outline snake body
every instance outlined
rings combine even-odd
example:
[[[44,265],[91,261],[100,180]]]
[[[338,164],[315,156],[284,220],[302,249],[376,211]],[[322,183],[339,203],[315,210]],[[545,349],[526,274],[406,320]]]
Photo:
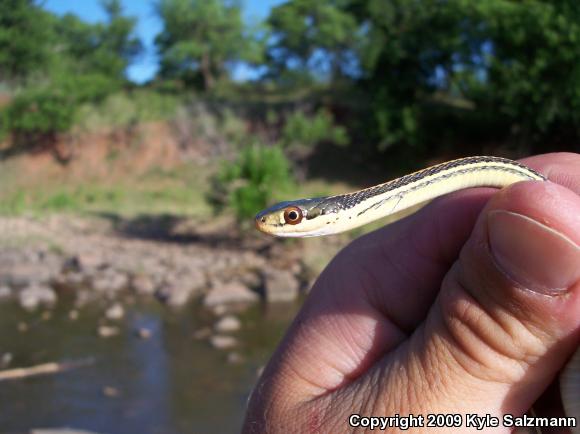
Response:
[[[409,210],[435,198],[452,192],[472,187],[491,187],[502,188],[519,181],[548,181],[543,175],[520,163],[507,159],[488,156],[475,156],[445,162],[360,191],[340,195],[297,200],[279,203],[259,213],[255,219],[256,226],[261,231],[278,237],[308,237],[340,233],[388,216],[394,221],[397,217],[402,216]],[[578,425],[580,421],[580,348],[575,353],[560,376],[563,406],[567,415],[576,418],[576,427],[571,429],[574,434],[580,433]]]

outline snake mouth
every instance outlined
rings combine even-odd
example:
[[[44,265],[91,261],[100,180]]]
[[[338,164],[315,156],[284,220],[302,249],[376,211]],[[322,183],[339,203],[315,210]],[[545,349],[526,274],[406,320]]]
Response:
[[[271,235],[272,235],[272,231],[268,224],[267,223],[267,213],[265,212],[260,212],[255,216],[254,221],[255,226],[258,231]]]
[[[266,220],[265,216],[262,216],[259,214],[255,217],[254,221],[256,229],[262,232],[266,232],[264,226]]]

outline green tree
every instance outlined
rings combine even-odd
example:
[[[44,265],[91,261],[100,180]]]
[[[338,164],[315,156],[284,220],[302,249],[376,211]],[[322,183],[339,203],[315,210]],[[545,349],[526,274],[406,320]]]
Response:
[[[76,73],[102,74],[111,80],[124,81],[126,68],[142,51],[143,47],[141,42],[134,34],[136,18],[124,16],[120,0],[103,0],[101,4],[106,13],[107,19],[105,23],[90,24],[71,14],[67,14],[56,22],[57,32],[60,36],[61,50],[67,54],[61,62],[67,71],[71,69]]]
[[[3,117],[4,129],[12,132],[17,146],[31,147],[40,142],[48,144],[54,141],[58,134],[69,129],[74,122],[76,111],[80,104],[101,101],[109,94],[119,89],[126,84],[125,71],[129,64],[141,51],[141,43],[134,35],[135,19],[124,16],[119,0],[104,0],[102,4],[108,17],[105,23],[90,24],[71,14],[61,17],[38,10],[31,10],[44,19],[32,27],[45,27],[46,40],[35,41],[43,50],[43,74],[38,74],[16,93],[10,105],[4,110]],[[42,64],[38,63],[17,63],[18,68],[7,69],[17,77],[25,78]],[[12,29],[15,35],[26,32],[28,21],[22,19],[24,11],[20,10],[19,19],[14,19]],[[35,3],[22,0],[11,0],[7,3],[31,5]],[[2,2],[0,11],[7,13]],[[5,29],[0,29],[1,38]],[[32,70],[23,70],[24,65]],[[18,42],[11,41],[16,47]]]
[[[421,133],[429,134],[422,126],[425,102],[431,100],[436,93],[451,93],[455,69],[458,65],[469,67],[472,41],[465,34],[464,9],[458,1],[423,0],[419,1],[392,0],[388,2],[377,0],[358,1],[359,22],[365,22],[366,34],[360,60],[363,72],[361,83],[369,97],[372,113],[370,131],[374,132],[380,147],[385,148],[395,144],[419,144],[426,138]]]
[[[129,17],[124,15],[120,0],[102,0],[101,3],[107,15],[107,20],[105,24],[100,24],[97,28],[100,41],[95,57],[95,67],[110,77],[124,78],[126,70],[131,61],[141,54],[143,47],[141,41],[134,35],[135,27],[137,22],[134,17]]]
[[[0,4],[0,81],[11,81],[25,78],[31,73],[43,68],[47,65],[50,57],[50,43],[52,39],[50,24],[50,16],[40,8],[35,0],[3,0]]]
[[[307,0],[292,0],[273,8],[267,22],[272,30],[273,42],[268,48],[268,56],[275,73],[279,75],[289,70],[313,72],[319,76],[331,78],[331,79],[350,74],[357,69],[357,51],[361,37],[356,17],[349,10],[351,0],[323,0],[315,2]]]
[[[363,119],[358,128],[367,140],[377,143],[381,149],[396,145],[404,145],[417,152],[416,144],[425,147],[443,139],[452,143],[461,134],[472,142],[481,139],[481,135],[497,138],[514,136],[537,143],[557,137],[571,141],[580,137],[580,6],[576,0],[482,0],[475,2],[471,0],[325,0],[318,2],[291,0],[273,9],[268,20],[273,36],[268,52],[272,65],[271,74],[279,78],[288,70],[320,75],[320,64],[332,71],[331,78],[348,75],[354,78],[358,97],[345,100],[344,94],[334,92],[333,96],[344,99],[335,103],[351,105],[357,112],[353,118]]]
[[[250,34],[243,24],[239,3],[222,0],[159,0],[156,4],[157,12],[164,24],[164,28],[155,41],[161,57],[161,76],[187,78],[200,74],[206,91],[212,89],[217,81],[227,73],[228,67],[238,61],[258,62],[261,57],[261,45],[256,37]]]
[[[532,143],[579,138],[580,112],[580,4],[574,0],[549,1],[545,0],[483,0],[475,2],[468,0],[424,0],[413,2],[402,0],[359,0],[358,19],[367,25],[368,37],[361,56],[365,87],[372,97],[374,129],[383,144],[425,142],[446,128],[443,123],[431,120],[436,112],[433,101],[440,107],[463,100],[470,106],[469,110],[456,110],[455,123],[446,129],[451,135],[471,127],[471,140],[478,140],[481,133],[517,137]]]
[[[524,1],[490,0],[470,5],[464,0],[465,9],[470,11],[472,20],[486,31],[474,33],[472,40],[488,42],[487,51],[482,53],[488,86],[485,93],[468,93],[482,107],[499,112],[509,120],[512,129],[525,139],[531,139],[536,143],[558,140],[562,141],[577,140],[580,132],[580,3],[573,0],[543,1]],[[537,151],[542,151],[542,146],[538,145]]]

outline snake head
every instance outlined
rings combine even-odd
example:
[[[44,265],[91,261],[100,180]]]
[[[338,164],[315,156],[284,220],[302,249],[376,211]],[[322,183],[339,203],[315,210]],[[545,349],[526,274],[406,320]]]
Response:
[[[262,232],[279,237],[301,237],[321,235],[318,230],[319,224],[314,220],[323,213],[317,206],[325,198],[314,198],[287,202],[281,202],[257,214],[255,218],[255,224],[257,229]]]

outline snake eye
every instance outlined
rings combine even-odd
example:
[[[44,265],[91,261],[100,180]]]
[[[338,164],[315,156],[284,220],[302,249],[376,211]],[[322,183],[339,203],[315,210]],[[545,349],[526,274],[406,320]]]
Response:
[[[301,222],[303,218],[303,215],[301,209],[297,207],[289,207],[285,209],[284,214],[284,219],[287,224],[295,225]]]

